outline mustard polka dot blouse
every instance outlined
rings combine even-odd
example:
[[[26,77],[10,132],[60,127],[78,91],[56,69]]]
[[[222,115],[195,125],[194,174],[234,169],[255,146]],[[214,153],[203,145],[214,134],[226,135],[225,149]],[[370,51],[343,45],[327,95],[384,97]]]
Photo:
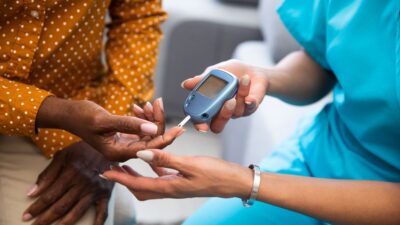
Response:
[[[65,131],[52,129],[41,129],[35,133],[35,118],[40,105],[45,98],[51,95],[67,99],[85,99],[94,101],[115,114],[129,114],[133,103],[142,104],[153,96],[153,85],[152,76],[154,72],[159,42],[161,38],[160,23],[167,17],[158,0],[16,0],[14,1],[0,1],[0,134],[11,135],[29,136],[47,156],[51,157],[54,153],[79,140],[77,137]],[[112,21],[106,24],[105,19],[107,8]],[[103,36],[107,27],[107,44],[103,44]]]

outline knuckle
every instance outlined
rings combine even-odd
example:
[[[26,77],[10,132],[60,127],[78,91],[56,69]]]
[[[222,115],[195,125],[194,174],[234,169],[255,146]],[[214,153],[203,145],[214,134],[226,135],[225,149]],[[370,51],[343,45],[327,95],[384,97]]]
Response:
[[[65,214],[65,213],[68,209],[68,208],[67,204],[61,204],[57,206],[54,209],[54,214],[60,216],[64,214]]]
[[[103,123],[104,119],[104,115],[96,114],[94,114],[91,118],[91,122],[90,122],[93,128],[98,129],[102,128],[104,126]]]
[[[48,224],[47,221],[43,220],[44,219],[40,219],[36,221],[35,220],[35,225],[44,225]]]
[[[159,152],[158,157],[154,158],[157,160],[155,160],[157,164],[163,165],[167,165],[169,164],[171,159],[170,158],[168,154],[169,153],[163,152]]]
[[[40,201],[46,205],[47,205],[52,203],[54,198],[53,197],[52,195],[46,194],[42,196],[41,195]]]

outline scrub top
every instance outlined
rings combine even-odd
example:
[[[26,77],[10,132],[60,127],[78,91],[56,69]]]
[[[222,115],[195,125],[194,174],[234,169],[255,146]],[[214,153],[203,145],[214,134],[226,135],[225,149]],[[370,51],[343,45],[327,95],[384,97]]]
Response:
[[[347,179],[361,179],[400,182],[400,176],[400,0],[285,0],[278,11],[287,28],[313,59],[326,69],[332,71],[337,80],[333,93],[333,102],[316,115],[304,120],[295,134],[261,162],[260,166],[263,171],[313,177]],[[327,225],[329,223],[262,202],[257,202],[251,208],[244,208],[239,199],[212,198],[186,221],[183,225],[219,225],[224,224],[235,225],[250,224],[255,225],[278,224]]]
[[[395,181],[400,181],[400,0],[394,0],[286,0],[278,9],[278,13],[289,31],[312,58],[327,70],[332,71],[337,80],[333,93],[333,102],[325,107],[318,115],[303,124],[298,135],[301,150],[307,163],[312,176],[321,177],[347,179],[361,179]]]

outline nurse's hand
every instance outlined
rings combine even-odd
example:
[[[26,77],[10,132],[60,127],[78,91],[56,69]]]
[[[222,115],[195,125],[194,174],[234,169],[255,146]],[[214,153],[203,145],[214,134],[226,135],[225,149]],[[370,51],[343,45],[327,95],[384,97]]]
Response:
[[[187,80],[183,81],[181,86],[186,89],[192,90],[203,77],[212,69],[223,69],[237,76],[240,81],[239,89],[235,98],[227,101],[221,110],[211,122],[210,127],[204,123],[195,125],[197,129],[202,132],[207,132],[210,128],[213,132],[218,133],[222,131],[230,118],[237,118],[250,115],[255,112],[265,96],[268,86],[268,81],[266,75],[266,69],[261,68],[245,64],[237,60],[229,60],[207,68],[202,75],[196,76]]]
[[[115,166],[110,170],[103,173],[102,177],[110,181],[114,181],[126,186],[139,200],[144,200],[166,198],[208,197],[216,196],[229,198],[232,197],[238,197],[244,199],[249,197],[251,191],[253,179],[253,173],[251,169],[235,164],[214,158],[208,157],[176,156],[166,152],[158,150],[146,150],[138,152],[138,157],[149,163],[160,177],[154,178],[146,177],[142,176],[128,166],[119,167]],[[174,171],[164,169],[166,168],[174,169]]]

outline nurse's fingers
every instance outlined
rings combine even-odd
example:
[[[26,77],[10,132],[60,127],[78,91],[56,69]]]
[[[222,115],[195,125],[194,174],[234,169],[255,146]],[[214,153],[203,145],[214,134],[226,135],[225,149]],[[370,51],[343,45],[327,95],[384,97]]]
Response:
[[[255,112],[263,100],[265,96],[267,88],[267,87],[268,86],[261,82],[253,82],[249,91],[248,97],[247,95],[245,98],[245,104],[246,106],[245,111],[243,116],[247,116]]]
[[[227,123],[231,118],[234,113],[236,106],[236,99],[231,99],[226,102],[221,110],[213,120],[211,124],[211,130],[215,133],[220,133],[224,128]]]
[[[200,132],[205,133],[209,131],[209,127],[207,123],[202,123],[198,124],[194,124],[195,128]]]
[[[240,80],[238,91],[236,95],[236,105],[234,113],[234,117],[239,117],[243,116],[244,113],[246,108],[245,102],[245,98],[249,95],[250,90],[251,82],[250,76],[246,74]]]
[[[190,78],[186,80],[181,83],[181,87],[188,90],[192,90],[202,79],[205,76],[203,75],[200,75],[196,76],[192,78]]]

